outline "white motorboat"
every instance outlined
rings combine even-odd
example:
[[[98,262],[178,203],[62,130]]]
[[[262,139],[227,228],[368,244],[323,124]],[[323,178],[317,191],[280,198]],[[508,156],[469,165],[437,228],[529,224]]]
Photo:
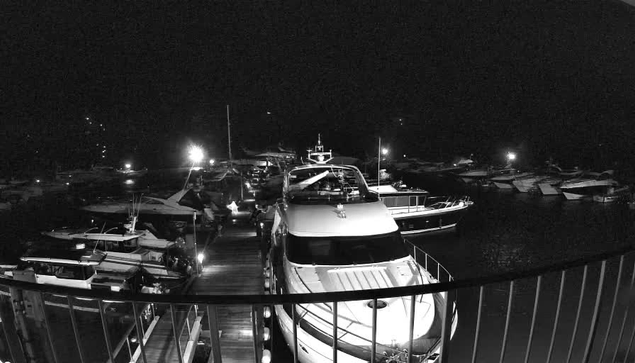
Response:
[[[102,232],[95,228],[80,232],[70,229],[55,230],[42,232],[41,234],[61,240],[69,240],[85,243],[86,247],[103,252],[107,255],[98,269],[102,271],[111,271],[122,272],[134,267],[139,268],[157,280],[179,280],[187,278],[194,272],[195,262],[178,243],[158,238],[148,230],[143,231],[135,230],[136,218],[133,218],[132,223],[127,225],[125,229],[115,227]]]
[[[614,171],[610,170],[600,173],[587,173],[582,177],[568,180],[563,182],[560,186],[563,194],[567,200],[578,200],[590,198],[595,194],[602,194],[606,192],[608,187],[616,187],[619,183],[612,178],[613,172]]]
[[[407,246],[387,208],[375,193],[371,192],[359,170],[352,166],[315,164],[295,168],[285,173],[282,202],[277,204],[272,229],[272,244],[267,267],[272,269],[270,289],[275,294],[313,293],[373,289],[430,284],[438,281],[409,254]],[[376,330],[377,357],[371,357],[373,301],[348,301],[338,303],[337,313],[338,331],[333,337],[333,303],[296,304],[296,322],[292,321],[292,305],[276,305],[275,310],[280,327],[289,346],[294,350],[294,323],[297,327],[298,357],[301,362],[322,362],[331,360],[333,340],[337,339],[338,360],[345,362],[365,362],[385,359],[385,355],[398,355],[409,347],[411,296],[377,300],[377,325],[391,328]],[[440,349],[441,319],[446,292],[416,296],[412,355],[419,361],[433,362]],[[453,313],[452,334],[456,328],[458,317],[455,309]]]
[[[402,234],[417,234],[454,228],[462,218],[473,203],[468,197],[446,196],[430,196],[428,192],[420,189],[396,188],[392,185],[369,186],[370,191],[377,192],[380,198],[388,208],[390,213],[398,225]]]
[[[132,201],[128,200],[118,201],[107,201],[102,203],[94,204],[82,207],[81,209],[92,213],[115,214],[129,214],[132,203],[136,203],[139,213],[144,214],[162,215],[180,217],[191,217],[195,214],[199,216],[204,214],[208,219],[213,220],[213,214],[210,208],[205,206],[200,199],[191,188],[181,190],[167,198],[163,198],[151,196],[141,196],[139,201]]]
[[[491,172],[490,168],[478,168],[474,169],[470,169],[456,174],[459,179],[468,184],[477,182],[486,179],[490,176]]]
[[[3,272],[5,276],[18,280],[27,281],[36,283],[88,289],[105,289],[116,292],[126,290],[137,292],[154,292],[154,289],[142,288],[142,277],[139,269],[134,267],[116,272],[106,272],[98,270],[107,255],[100,251],[87,250],[81,245],[55,246],[48,246],[44,248],[33,248],[28,251],[20,258],[20,262],[15,269]]]
[[[594,194],[592,197],[593,201],[601,203],[611,203],[622,200],[627,200],[631,197],[630,190],[629,186],[614,187],[608,187],[604,193]]]

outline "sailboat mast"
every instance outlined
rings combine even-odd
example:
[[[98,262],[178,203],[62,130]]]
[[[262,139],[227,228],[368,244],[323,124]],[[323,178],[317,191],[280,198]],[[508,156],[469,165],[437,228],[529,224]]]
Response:
[[[227,120],[227,124],[228,144],[228,151],[230,163],[231,163],[232,158],[231,145],[231,138],[230,127],[231,129],[230,122],[229,109],[229,105],[226,106]]]
[[[379,137],[378,144],[378,156],[377,175],[377,180],[378,192],[379,194],[380,177],[381,159],[381,137]]]

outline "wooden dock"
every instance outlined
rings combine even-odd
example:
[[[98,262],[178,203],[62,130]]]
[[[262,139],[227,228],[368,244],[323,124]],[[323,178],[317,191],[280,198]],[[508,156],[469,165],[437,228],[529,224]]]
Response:
[[[247,224],[233,224],[227,223],[220,234],[206,241],[204,249],[206,257],[201,274],[192,282],[184,293],[196,295],[264,294],[263,255],[261,241],[256,235],[254,226]],[[252,322],[252,310],[250,306],[216,306],[216,320],[220,337],[220,354],[224,363],[256,362],[254,337]],[[145,348],[147,363],[178,362],[177,351],[174,343],[171,313],[169,308],[159,320],[148,339]],[[203,309],[198,312],[197,331],[204,336],[210,337],[206,316],[202,318]],[[186,312],[176,311],[174,315],[177,323],[177,334],[182,331],[188,320]],[[193,353],[184,357],[186,363],[193,357]],[[185,353],[185,341],[181,346],[181,351]],[[197,341],[193,341],[194,349]]]

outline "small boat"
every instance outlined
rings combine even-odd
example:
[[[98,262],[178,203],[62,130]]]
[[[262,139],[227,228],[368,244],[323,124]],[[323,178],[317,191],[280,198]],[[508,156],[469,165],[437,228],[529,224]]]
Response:
[[[194,271],[196,265],[194,259],[188,255],[178,243],[157,238],[149,231],[140,231],[135,229],[136,218],[133,218],[130,224],[125,225],[125,229],[114,227],[103,232],[99,232],[93,228],[83,232],[76,233],[72,230],[66,229],[41,232],[44,235],[62,240],[70,240],[84,243],[88,248],[105,253],[105,258],[99,269],[103,271],[125,271],[132,267],[137,267],[157,280],[179,280],[188,278]]]
[[[610,187],[614,187],[618,186],[618,182],[612,179],[613,171],[609,170],[601,173],[588,173],[582,177],[568,180],[563,182],[560,186],[563,194],[567,200],[574,200],[591,199],[594,194],[603,193]]]
[[[391,185],[370,186],[369,189],[376,192],[387,207],[391,215],[399,227],[402,234],[415,234],[448,229],[455,227],[465,214],[467,210],[473,203],[468,197],[444,196],[430,196],[428,192],[421,189],[397,188]]]
[[[630,195],[630,189],[628,186],[624,186],[616,188],[611,186],[612,187],[608,187],[605,193],[598,194],[594,194],[592,198],[594,202],[605,203],[610,203],[615,202],[621,200],[626,200]]]
[[[204,215],[208,218],[213,220],[213,214],[210,208],[206,207],[192,189],[190,188],[181,190],[165,199],[164,198],[148,196],[141,196],[139,201],[132,201],[132,204],[136,204],[139,213],[146,214],[191,218],[195,213],[197,216]],[[129,214],[131,206],[131,200],[125,200],[121,201],[108,201],[101,203],[81,207],[81,209],[92,213],[109,214]]]
[[[83,244],[75,244],[64,246],[58,246],[52,245],[45,248],[32,248],[22,256],[16,268],[4,272],[4,276],[19,280],[37,283],[87,289],[105,289],[115,292],[124,291],[154,293],[159,292],[155,287],[143,286],[143,277],[139,268],[135,267],[116,272],[99,271],[99,268],[106,258],[106,254],[100,251],[87,250]]]

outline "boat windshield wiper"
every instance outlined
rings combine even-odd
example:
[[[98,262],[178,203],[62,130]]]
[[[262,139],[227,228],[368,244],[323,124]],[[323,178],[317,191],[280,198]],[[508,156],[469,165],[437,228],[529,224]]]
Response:
[[[289,186],[291,190],[302,190],[320,180],[328,175],[330,171],[326,169],[326,171],[304,180],[300,182]]]

